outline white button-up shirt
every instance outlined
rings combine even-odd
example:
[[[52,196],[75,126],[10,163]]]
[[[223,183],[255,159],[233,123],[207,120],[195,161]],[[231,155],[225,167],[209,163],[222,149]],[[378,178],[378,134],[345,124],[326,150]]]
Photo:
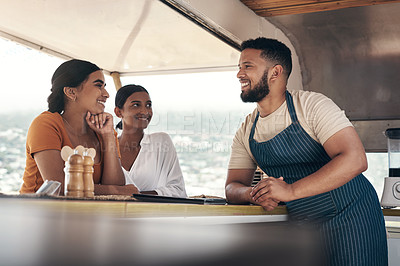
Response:
[[[149,191],[154,190],[160,195],[164,196],[187,197],[183,178],[176,151],[173,143],[168,134],[161,132],[157,133],[145,134],[140,144],[141,148],[137,157],[129,171],[123,168],[123,170],[126,180],[126,184],[133,184],[141,191]]]

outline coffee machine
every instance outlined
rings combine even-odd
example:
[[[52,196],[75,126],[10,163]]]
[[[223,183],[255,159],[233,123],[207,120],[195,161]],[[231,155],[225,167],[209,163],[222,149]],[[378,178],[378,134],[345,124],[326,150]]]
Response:
[[[389,170],[389,176],[384,178],[384,186],[383,193],[381,201],[381,206],[384,208],[391,208],[400,206],[400,128],[389,128],[384,132],[387,138],[388,148]]]

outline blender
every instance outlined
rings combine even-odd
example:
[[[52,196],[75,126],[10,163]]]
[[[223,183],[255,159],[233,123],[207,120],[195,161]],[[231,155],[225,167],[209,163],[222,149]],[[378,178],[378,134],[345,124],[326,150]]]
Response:
[[[384,208],[391,208],[400,206],[400,128],[388,128],[385,132],[387,139],[388,147],[389,169],[389,177],[385,177],[383,193],[381,201],[381,206]]]

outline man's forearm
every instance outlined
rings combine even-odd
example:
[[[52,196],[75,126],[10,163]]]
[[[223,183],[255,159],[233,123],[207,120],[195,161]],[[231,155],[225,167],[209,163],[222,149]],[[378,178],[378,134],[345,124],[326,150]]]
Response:
[[[253,203],[250,195],[251,189],[251,187],[247,186],[243,186],[245,185],[238,183],[234,182],[229,184],[226,187],[226,196],[229,203],[238,204],[240,204]]]

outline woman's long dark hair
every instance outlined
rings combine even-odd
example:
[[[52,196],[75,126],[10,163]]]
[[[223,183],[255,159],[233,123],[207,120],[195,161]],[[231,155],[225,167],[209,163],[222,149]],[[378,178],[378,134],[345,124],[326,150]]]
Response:
[[[120,88],[117,93],[115,99],[115,106],[119,108],[119,109],[123,109],[123,107],[126,101],[133,93],[138,92],[145,92],[148,94],[149,94],[147,90],[143,87],[139,85],[129,84],[131,85],[126,85]],[[116,126],[117,129],[122,129],[122,119]]]
[[[48,111],[53,113],[57,112],[61,114],[63,112],[65,103],[64,102],[64,94],[63,87],[78,87],[81,83],[87,79],[90,74],[101,69],[96,65],[87,61],[74,59],[65,62],[60,65],[55,71],[51,80],[52,85],[51,92],[47,99],[48,105]]]

